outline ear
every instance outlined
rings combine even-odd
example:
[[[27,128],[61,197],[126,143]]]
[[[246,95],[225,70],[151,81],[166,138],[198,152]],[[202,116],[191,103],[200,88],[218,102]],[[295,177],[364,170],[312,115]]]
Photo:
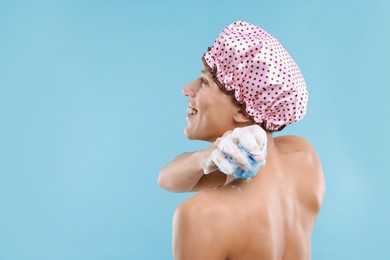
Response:
[[[241,108],[237,108],[235,112],[233,118],[235,122],[240,123],[251,123],[251,119],[241,111]]]

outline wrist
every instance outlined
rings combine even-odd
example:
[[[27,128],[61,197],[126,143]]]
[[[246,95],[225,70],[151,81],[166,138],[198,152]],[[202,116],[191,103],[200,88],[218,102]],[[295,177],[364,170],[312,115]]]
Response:
[[[198,170],[204,174],[203,170],[205,165],[205,163],[208,157],[207,154],[206,149],[201,149],[203,150],[196,151],[194,154],[194,155],[196,158],[197,166]]]

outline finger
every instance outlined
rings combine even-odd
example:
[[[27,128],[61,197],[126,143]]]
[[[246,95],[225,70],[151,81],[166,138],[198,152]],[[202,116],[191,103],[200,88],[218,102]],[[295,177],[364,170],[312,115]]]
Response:
[[[254,160],[258,162],[264,161],[266,157],[265,151],[266,147],[267,136],[265,132],[260,126],[256,125],[252,125],[250,126],[236,129],[232,132],[236,132],[240,137],[240,142],[244,149],[249,152]],[[261,140],[260,145],[259,144],[256,140],[257,137],[257,140]],[[241,148],[240,145],[239,148]]]
[[[259,146],[262,151],[263,147],[267,145],[267,135],[265,131],[259,125],[255,124],[243,128],[243,129],[251,134],[255,139]]]
[[[237,168],[237,166],[234,162],[234,161],[229,158],[228,158],[218,149],[217,149],[213,151],[211,157],[214,162],[222,172],[228,175],[232,175],[234,173]]]
[[[230,131],[226,131],[221,138],[226,136],[233,132],[232,130],[228,130]]]
[[[212,143],[211,148],[212,150],[217,149],[218,144],[220,143],[221,137],[218,138]]]
[[[208,174],[217,170],[218,168],[218,167],[212,160],[210,156],[206,161],[204,166],[203,168],[204,174]]]
[[[252,159],[259,163],[263,165],[264,163],[265,165],[267,154],[267,148],[265,147],[262,151],[262,153],[258,155],[255,155],[251,154]]]
[[[218,146],[218,149],[229,157],[233,159],[238,166],[245,170],[250,170],[251,166],[247,158],[245,151],[242,150],[238,148],[237,144],[237,140],[239,140],[239,138],[236,133],[231,133],[231,134],[221,139],[221,141]]]
[[[239,139],[239,143],[238,146],[240,149],[240,146],[246,150],[248,152],[254,155],[259,155],[263,153],[259,145],[252,134],[245,130],[246,129],[240,128],[242,129],[236,129],[234,130],[237,135]]]
[[[223,135],[223,136],[217,138],[212,144],[213,148],[217,148],[218,144],[219,144],[221,139],[231,133],[233,131],[228,130],[230,131],[226,131]]]

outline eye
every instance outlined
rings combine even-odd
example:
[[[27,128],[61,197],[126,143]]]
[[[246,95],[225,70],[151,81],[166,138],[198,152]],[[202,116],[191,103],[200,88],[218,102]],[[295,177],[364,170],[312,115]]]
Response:
[[[201,79],[201,84],[204,85],[208,85],[207,79],[206,81],[203,77],[199,78]]]

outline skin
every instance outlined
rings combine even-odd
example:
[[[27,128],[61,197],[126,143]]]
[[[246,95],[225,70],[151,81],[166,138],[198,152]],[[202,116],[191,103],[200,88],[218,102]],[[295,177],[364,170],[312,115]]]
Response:
[[[256,259],[311,259],[311,238],[313,227],[319,213],[325,192],[325,182],[320,161],[316,152],[309,142],[299,136],[282,136],[273,138],[271,133],[267,133],[267,145],[268,153],[266,163],[250,181],[236,181],[217,171],[208,175],[204,175],[192,189],[199,192],[184,202],[176,209],[173,220],[173,251],[175,259],[181,260],[196,259],[210,260],[227,259],[251,260]],[[219,89],[208,72],[204,71],[200,77],[183,88],[183,94],[188,96],[190,105],[198,110],[198,114],[189,119],[184,132],[188,139],[216,142],[217,138],[236,128],[252,124],[249,118],[242,114],[239,107],[233,103],[231,98]]]

